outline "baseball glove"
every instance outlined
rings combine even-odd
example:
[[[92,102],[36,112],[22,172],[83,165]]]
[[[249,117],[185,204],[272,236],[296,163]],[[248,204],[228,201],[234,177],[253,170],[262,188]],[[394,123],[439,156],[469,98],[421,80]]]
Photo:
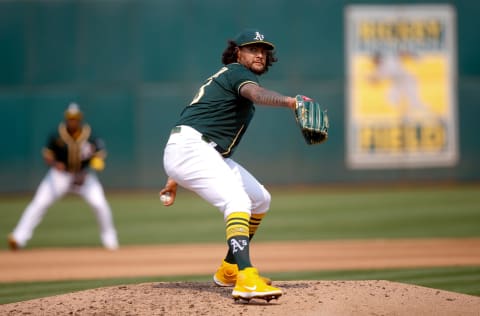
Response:
[[[328,138],[329,121],[326,109],[322,109],[318,102],[317,102],[312,99],[302,95],[297,95],[296,98],[295,118],[305,140],[308,145],[324,143]]]

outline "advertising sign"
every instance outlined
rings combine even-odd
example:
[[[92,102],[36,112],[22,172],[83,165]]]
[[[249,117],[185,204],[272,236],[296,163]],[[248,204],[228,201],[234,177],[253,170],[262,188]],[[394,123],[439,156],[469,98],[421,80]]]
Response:
[[[347,89],[346,112],[346,139],[347,166],[354,169],[389,168],[413,168],[451,166],[455,165],[458,159],[456,87],[456,70],[455,11],[450,5],[354,5],[346,8],[345,17]]]

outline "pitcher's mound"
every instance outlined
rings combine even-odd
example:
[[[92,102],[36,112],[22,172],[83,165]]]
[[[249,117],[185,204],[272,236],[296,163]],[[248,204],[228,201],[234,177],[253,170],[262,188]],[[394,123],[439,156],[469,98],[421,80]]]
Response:
[[[436,315],[480,315],[480,297],[386,281],[280,281],[273,284],[283,289],[283,296],[268,303],[262,300],[251,300],[248,305],[235,303],[231,297],[231,288],[220,288],[205,282],[166,282],[116,286],[89,290],[15,303],[0,305],[0,315],[173,315],[290,315],[343,315]]]

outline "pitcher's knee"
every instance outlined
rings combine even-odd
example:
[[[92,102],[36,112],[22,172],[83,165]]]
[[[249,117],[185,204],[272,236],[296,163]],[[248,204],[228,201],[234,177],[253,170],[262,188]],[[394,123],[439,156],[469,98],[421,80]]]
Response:
[[[267,190],[263,190],[263,192],[262,196],[258,200],[253,203],[252,208],[252,213],[258,214],[262,213],[266,213],[270,209],[271,199],[271,195]]]
[[[224,218],[226,218],[231,214],[235,212],[241,212],[246,213],[249,215],[251,214],[252,204],[249,198],[246,194],[240,194],[242,195],[237,195],[232,199],[225,204],[225,207],[223,212],[224,214]]]

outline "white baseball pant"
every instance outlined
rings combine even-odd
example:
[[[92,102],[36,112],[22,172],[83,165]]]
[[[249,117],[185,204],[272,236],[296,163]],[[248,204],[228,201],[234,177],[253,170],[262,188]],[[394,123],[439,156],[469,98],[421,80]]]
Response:
[[[179,185],[196,193],[205,200],[220,210],[225,218],[233,212],[244,212],[250,214],[259,214],[267,212],[270,206],[271,196],[262,184],[243,167],[230,158],[224,158],[214,149],[215,143],[202,140],[201,133],[188,126],[181,126],[180,132],[171,134],[164,151],[164,167],[167,175],[175,180]]]
[[[74,175],[64,171],[60,171],[54,168],[50,168],[48,172],[40,184],[32,200],[26,208],[12,234],[19,247],[25,247],[27,243],[32,237],[34,230],[41,221],[47,210],[53,203],[69,192],[75,193],[83,197],[86,202],[90,205],[96,217],[99,227],[101,240],[104,247],[113,250],[118,248],[118,243],[116,230],[114,226],[111,210],[105,196],[103,188],[95,173],[89,172],[86,176],[83,185],[79,186],[72,185],[74,179]]]

